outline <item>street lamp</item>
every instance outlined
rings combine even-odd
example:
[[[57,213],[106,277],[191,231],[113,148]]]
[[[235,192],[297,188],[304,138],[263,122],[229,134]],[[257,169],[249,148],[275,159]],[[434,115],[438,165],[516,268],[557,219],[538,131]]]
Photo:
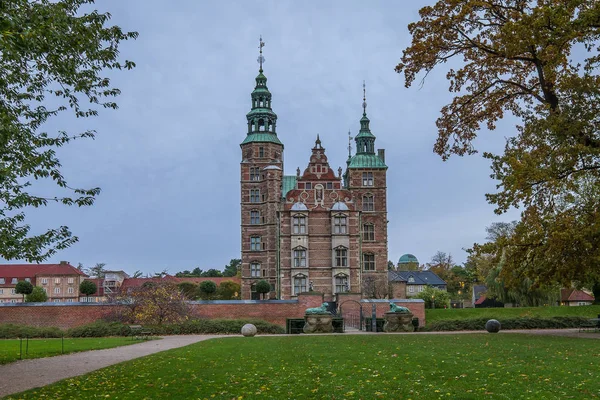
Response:
[[[435,296],[433,295],[431,296],[432,302],[432,309],[435,309],[435,301],[434,303]]]

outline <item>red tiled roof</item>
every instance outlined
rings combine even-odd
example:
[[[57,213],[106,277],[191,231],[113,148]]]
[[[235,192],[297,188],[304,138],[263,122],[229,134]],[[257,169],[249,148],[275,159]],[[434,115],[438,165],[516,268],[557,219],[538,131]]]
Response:
[[[4,278],[7,280],[13,278],[19,278],[19,280],[26,278],[33,278],[38,275],[76,275],[87,276],[81,271],[69,264],[5,264],[0,266],[0,278]]]
[[[595,298],[587,293],[580,290],[572,289],[561,289],[561,302],[580,301],[594,301]]]
[[[481,305],[486,300],[486,296],[485,295],[481,295],[479,298],[479,299],[476,300],[475,304],[477,305]]]

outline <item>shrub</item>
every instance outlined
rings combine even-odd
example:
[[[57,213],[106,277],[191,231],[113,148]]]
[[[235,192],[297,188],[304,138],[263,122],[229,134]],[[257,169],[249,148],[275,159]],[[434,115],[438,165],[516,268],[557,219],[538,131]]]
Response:
[[[261,320],[247,319],[238,319],[234,320],[226,319],[192,319],[179,324],[173,324],[158,326],[154,326],[148,327],[156,334],[165,334],[169,335],[178,334],[239,334],[243,325],[250,323],[256,326],[259,334],[278,334],[285,333],[285,329],[278,325]]]
[[[118,322],[112,322],[96,321],[96,322],[69,329],[66,333],[66,336],[73,337],[97,337],[120,336],[129,336],[131,333],[129,326]]]
[[[196,300],[198,297],[198,285],[192,282],[182,282],[178,284],[178,286],[182,294],[189,300]]]
[[[237,282],[227,280],[220,283],[218,291],[219,297],[224,300],[236,299],[240,297],[241,292],[241,288],[240,284],[236,283]]]
[[[447,291],[438,289],[430,286],[428,286],[414,297],[417,298],[424,299],[426,308],[432,308],[432,302],[436,303],[435,304],[435,308],[442,308],[450,306],[450,295]]]
[[[550,329],[573,328],[577,328],[589,320],[583,317],[553,317],[549,318],[529,317],[521,317],[517,318],[499,319],[503,330],[522,329]],[[490,318],[477,318],[475,319],[445,320],[439,320],[428,324],[423,330],[432,331],[450,331],[473,330],[485,330],[485,324]]]
[[[215,282],[210,280],[208,281],[204,281],[199,284],[199,290],[202,298],[205,299],[210,299],[213,294],[217,291],[217,286]]]
[[[10,324],[4,324],[0,326],[0,339],[13,339],[21,337],[38,338],[55,338],[62,337],[65,333],[57,327],[41,327],[43,328]]]
[[[31,293],[25,296],[25,302],[46,302],[47,300],[47,295],[43,288],[41,287],[35,286],[37,287],[34,287]]]

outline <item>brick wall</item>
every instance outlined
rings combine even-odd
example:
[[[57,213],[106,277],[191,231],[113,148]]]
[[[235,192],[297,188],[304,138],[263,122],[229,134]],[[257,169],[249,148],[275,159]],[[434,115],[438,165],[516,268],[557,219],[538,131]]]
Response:
[[[61,303],[17,303],[0,305],[0,324],[22,324],[39,327],[46,327],[53,326],[66,329],[94,322],[115,311],[118,305],[104,304],[78,303],[71,304]],[[241,301],[237,300],[225,301],[208,301],[192,302],[190,306],[192,315],[201,318],[219,318],[238,319],[253,318],[260,319],[284,326],[287,318],[300,318],[304,316],[305,309],[320,306],[323,300],[322,294],[315,293],[298,295],[298,300],[276,301]]]
[[[298,300],[244,301],[235,300],[225,301],[206,301],[192,302],[190,306],[192,315],[199,318],[216,318],[239,319],[253,318],[265,320],[279,325],[284,326],[287,318],[302,318],[306,309],[320,306],[323,301],[323,295],[315,292],[298,295]],[[0,324],[22,324],[39,327],[55,326],[62,329],[66,329],[94,322],[115,311],[118,305],[104,304],[78,303],[69,304],[63,303],[17,303],[0,305]],[[412,300],[392,300],[398,305],[407,307],[419,320],[421,326],[425,325],[425,310],[423,300]],[[364,316],[371,316],[371,305],[375,303],[377,316],[382,317],[385,312],[389,311],[389,300],[361,300]],[[350,294],[343,299],[359,300],[360,294]]]

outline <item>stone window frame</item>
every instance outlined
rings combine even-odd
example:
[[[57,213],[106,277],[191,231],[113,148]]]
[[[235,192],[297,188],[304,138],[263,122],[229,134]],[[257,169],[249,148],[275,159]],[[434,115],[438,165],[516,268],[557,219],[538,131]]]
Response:
[[[370,193],[365,193],[362,197],[362,211],[369,212],[375,211],[375,204],[374,195]]]
[[[307,234],[308,230],[307,225],[307,221],[308,217],[304,214],[293,214],[292,217],[292,234],[297,235],[303,235]]]
[[[332,228],[333,226],[332,233],[335,235],[348,235],[348,215],[343,213],[333,214],[332,221]]]
[[[250,167],[250,181],[260,181],[261,179],[260,167]]]
[[[350,287],[349,284],[349,277],[347,274],[343,273],[339,273],[334,276],[334,294],[339,293],[344,293],[349,292]]]
[[[298,246],[294,248],[293,248],[292,252],[293,260],[293,265],[291,265],[295,268],[307,268],[307,265],[308,253],[306,248],[302,246]],[[300,253],[302,252],[303,254]]]
[[[344,246],[337,246],[334,250],[335,267],[349,267],[348,252],[348,248]]]
[[[374,177],[373,172],[363,172],[362,175],[362,186],[365,187],[373,187],[374,185]]]
[[[256,278],[260,278],[261,276],[261,263],[257,261],[252,261],[250,264],[250,277]]]
[[[259,148],[258,155],[259,158],[264,158],[265,156],[265,152],[264,147],[260,146]]]
[[[261,214],[260,210],[256,209],[252,209],[251,211],[250,209],[250,224],[253,225],[257,225],[261,224]]]
[[[363,241],[368,242],[374,242],[375,240],[375,224],[373,223],[364,223],[363,226],[363,233],[362,237]]]
[[[376,270],[376,266],[375,255],[374,253],[367,252],[362,254],[363,270],[366,271],[374,271]],[[366,257],[373,258],[367,262]],[[367,265],[369,265],[369,268],[367,268]]]
[[[262,246],[262,241],[261,236],[251,236],[250,239],[250,251],[260,251],[263,249]]]
[[[297,274],[293,276],[293,295],[298,295],[299,293],[306,292],[308,289],[308,277],[304,274]],[[298,284],[297,285],[297,280],[301,280],[302,281]],[[303,284],[302,282],[303,279]]]
[[[260,193],[260,189],[250,189],[249,193],[250,195],[250,203],[260,203],[261,201]]]

